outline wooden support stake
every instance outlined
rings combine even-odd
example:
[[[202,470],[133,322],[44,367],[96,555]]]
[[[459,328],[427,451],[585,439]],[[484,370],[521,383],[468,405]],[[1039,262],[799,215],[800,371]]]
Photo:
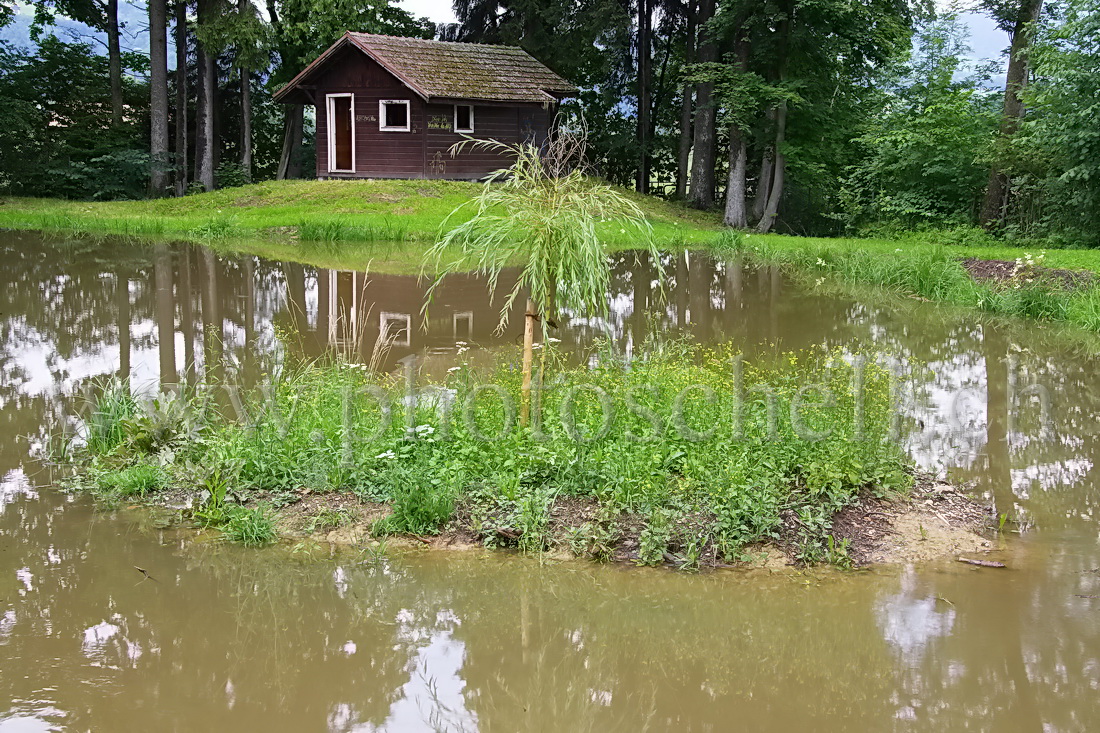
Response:
[[[522,372],[523,376],[522,387],[522,400],[520,416],[521,426],[528,427],[530,412],[534,337],[536,324],[538,317],[534,303],[531,299],[527,299],[526,307],[524,333]]]

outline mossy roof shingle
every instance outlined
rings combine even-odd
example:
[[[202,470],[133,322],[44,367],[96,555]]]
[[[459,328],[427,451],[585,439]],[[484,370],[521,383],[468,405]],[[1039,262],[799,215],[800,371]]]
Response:
[[[281,101],[316,68],[340,46],[349,43],[376,61],[425,99],[443,98],[511,102],[547,103],[576,92],[574,87],[521,49],[516,47],[439,41],[348,32],[285,87],[276,93],[276,99]]]

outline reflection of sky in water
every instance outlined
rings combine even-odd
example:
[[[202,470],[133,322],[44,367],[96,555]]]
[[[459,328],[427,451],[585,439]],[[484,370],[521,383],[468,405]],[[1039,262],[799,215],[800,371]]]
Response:
[[[910,667],[915,666],[923,657],[927,647],[933,639],[950,636],[955,620],[955,610],[949,607],[942,611],[937,609],[937,605],[943,605],[934,595],[918,596],[916,592],[917,575],[911,566],[901,575],[901,587],[898,593],[888,596],[877,604],[875,613],[883,638],[897,650],[902,660]]]
[[[122,626],[124,620],[117,614],[108,621],[104,620],[84,630],[82,642],[82,650],[92,666],[105,667],[118,670],[122,667],[136,668],[138,661],[144,654],[144,650],[140,644],[131,641],[125,637]],[[155,647],[154,652],[158,651]]]
[[[460,675],[466,656],[465,643],[453,638],[453,631],[461,622],[453,612],[443,609],[436,612],[435,629],[416,625],[413,612],[407,609],[398,613],[395,619],[398,625],[397,639],[417,646],[408,664],[409,680],[400,688],[385,720],[377,724],[359,720],[359,714],[352,703],[337,703],[331,710],[327,722],[329,731],[410,731],[414,730],[469,731],[478,729],[477,716],[466,707],[464,692],[466,683]],[[343,652],[350,656],[357,652],[357,645],[351,640],[342,645]]]
[[[20,497],[31,499],[37,498],[38,494],[25,473],[20,469],[15,469],[7,472],[0,481],[0,514],[4,513],[6,507]]]

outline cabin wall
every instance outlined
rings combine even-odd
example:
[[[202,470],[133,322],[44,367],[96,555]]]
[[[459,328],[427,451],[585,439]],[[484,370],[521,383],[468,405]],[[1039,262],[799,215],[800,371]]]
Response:
[[[429,178],[477,179],[512,163],[509,158],[493,151],[466,146],[456,157],[451,157],[450,150],[453,145],[465,139],[463,135],[453,132],[454,104],[429,104],[426,108],[428,117],[427,156]],[[468,136],[480,139],[491,139],[506,143],[530,141],[540,144],[546,139],[550,111],[539,105],[513,106],[492,106],[471,101],[474,108],[474,132]]]
[[[464,138],[453,130],[454,104],[428,104],[379,65],[359,52],[347,49],[330,62],[315,81],[316,125],[316,173],[319,178],[421,178],[478,179],[508,164],[504,157],[490,151],[466,148],[456,158],[450,155],[450,147]],[[545,139],[553,110],[536,104],[518,105],[498,105],[470,102],[474,107],[474,137],[495,139],[507,143],[529,140],[540,143]],[[354,127],[355,173],[329,172],[327,107],[326,94],[354,93]],[[379,126],[379,102],[388,99],[410,101],[410,132],[380,131]]]

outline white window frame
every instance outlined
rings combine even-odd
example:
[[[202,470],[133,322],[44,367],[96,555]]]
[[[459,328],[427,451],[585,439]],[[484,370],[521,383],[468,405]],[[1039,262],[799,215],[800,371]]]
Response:
[[[354,173],[356,169],[356,154],[355,95],[351,93],[334,93],[326,95],[327,131],[328,155],[328,172]],[[336,144],[335,129],[333,122],[335,116],[334,103],[334,98],[350,98],[350,104],[349,112],[351,119],[351,153],[352,165],[350,169],[335,168],[335,154]]]
[[[380,131],[393,132],[411,132],[411,106],[409,100],[394,100],[379,100],[379,127]],[[391,104],[401,104],[405,106],[406,112],[406,124],[403,126],[388,126],[385,124],[387,119],[385,107]]]
[[[474,105],[470,104],[454,104],[453,131],[456,133],[473,133],[475,124],[474,115]],[[468,107],[470,111],[470,124],[468,128],[460,128],[458,124],[458,111],[459,107]]]
[[[388,346],[409,347],[411,344],[411,314],[381,311],[380,316],[379,338],[383,341],[383,346]],[[403,323],[405,335],[404,339],[399,340],[395,338],[390,328],[390,322],[396,322]],[[399,334],[401,329],[396,330]]]
[[[453,336],[457,340],[462,339],[473,340],[473,329],[474,315],[473,311],[464,311],[462,312],[455,312],[452,317]],[[464,320],[466,321],[466,333],[462,334],[459,333],[459,323]]]

